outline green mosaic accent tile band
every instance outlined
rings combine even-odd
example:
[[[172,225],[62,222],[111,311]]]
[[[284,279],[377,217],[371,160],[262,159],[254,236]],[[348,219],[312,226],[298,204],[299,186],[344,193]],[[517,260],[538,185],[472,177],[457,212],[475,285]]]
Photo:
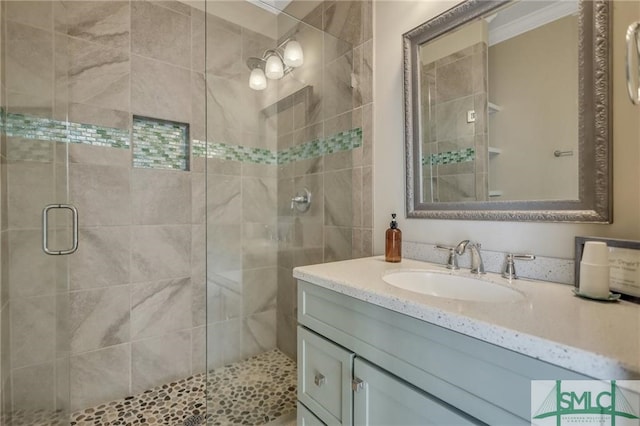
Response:
[[[51,149],[45,142],[79,143],[107,147],[129,149],[131,136],[128,130],[62,121],[19,114],[7,113],[0,108],[1,117],[0,130],[8,136],[22,139],[14,150],[15,156],[35,162],[39,158],[47,162],[51,157]],[[190,147],[193,157],[204,157],[270,165],[281,165],[343,151],[351,150],[362,146],[362,128],[355,128],[324,138],[320,138],[280,151],[227,144],[222,142],[209,142],[193,139]],[[188,169],[189,147],[187,143],[188,127],[174,127],[181,124],[148,119],[154,123],[143,123],[144,117],[134,117],[133,134],[133,162],[135,167],[156,167],[168,169]]]
[[[12,113],[6,113],[2,130],[7,136],[25,139],[67,143],[77,143],[118,148],[129,148],[129,131],[121,129],[104,127],[45,118]]]
[[[456,151],[451,151],[440,153],[435,154],[431,154],[427,156],[422,158],[422,165],[439,165],[456,164],[474,161],[475,159],[475,148],[467,148]]]
[[[133,167],[181,170],[188,170],[189,158],[189,151],[188,124],[171,122],[142,117],[133,117]]]
[[[218,142],[209,142],[197,140],[193,140],[192,151],[194,157],[201,157],[212,158],[260,164],[277,164],[277,152],[262,148],[254,148],[236,145],[232,145]]]
[[[362,128],[356,128],[346,131],[340,132],[328,138],[318,139],[289,148],[278,153],[278,164],[285,164],[293,162],[317,157],[342,151],[348,151],[362,146]]]
[[[362,146],[362,128],[356,128],[351,130],[341,132],[327,138],[318,139],[277,152],[261,148],[252,148],[222,143],[193,140],[192,151],[194,157],[201,157],[214,158],[259,164],[282,165],[297,161],[318,157],[337,152],[350,150]]]

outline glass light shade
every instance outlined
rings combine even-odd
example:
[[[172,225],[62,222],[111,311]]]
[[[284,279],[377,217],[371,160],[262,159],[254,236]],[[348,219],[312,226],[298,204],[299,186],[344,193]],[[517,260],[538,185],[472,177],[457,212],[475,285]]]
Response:
[[[266,79],[265,74],[261,68],[254,68],[251,72],[249,80],[249,85],[251,89],[256,90],[263,90],[267,87],[267,83]]]
[[[279,79],[284,76],[284,72],[283,63],[277,55],[273,54],[267,58],[265,69],[265,75],[270,79]]]
[[[284,60],[285,64],[291,67],[298,67],[302,65],[304,61],[304,57],[302,49],[301,44],[293,39],[286,44],[284,52]]]

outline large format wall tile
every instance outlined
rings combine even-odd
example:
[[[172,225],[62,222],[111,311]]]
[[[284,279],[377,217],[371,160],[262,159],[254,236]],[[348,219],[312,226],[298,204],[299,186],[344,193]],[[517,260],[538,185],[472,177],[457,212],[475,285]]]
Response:
[[[324,16],[324,30],[335,37],[352,45],[357,46],[363,42],[363,9],[365,6],[365,1],[328,1],[325,3]]]
[[[357,84],[353,89],[353,103],[354,107],[367,104],[373,102],[373,41],[370,40],[355,48],[354,47],[353,66],[353,71],[356,78]]]
[[[10,298],[47,295],[53,294],[56,290],[55,271],[57,258],[45,254],[42,250],[42,239],[41,230],[37,230],[23,230],[7,231],[9,240],[8,251],[8,274]]]
[[[55,298],[51,296],[44,296],[40,297],[11,299],[11,332],[10,349],[12,363],[11,367],[15,368],[49,361],[53,359],[55,339]]]
[[[187,123],[190,121],[191,111],[190,87],[191,75],[189,70],[138,56],[133,54],[131,66],[132,73],[131,82],[132,113],[139,115]]]
[[[130,242],[130,227],[93,227],[91,228],[81,228],[79,238],[82,243],[76,253],[69,258],[69,281],[71,289],[83,289],[130,283],[130,257],[131,253]]]
[[[13,407],[15,411],[24,410],[28,413],[29,410],[54,410],[54,367],[53,362],[45,363],[13,370],[11,374],[11,378],[13,390]]]
[[[206,280],[206,225],[192,225],[191,267],[192,295],[192,304],[193,326],[199,326],[205,324],[206,310],[206,290],[205,286]]]
[[[242,34],[240,26],[210,14],[206,15],[206,37],[207,53],[205,58],[205,14],[195,9],[192,18],[192,66],[194,71],[205,72],[204,66],[206,57],[206,72],[222,77],[231,77],[240,74],[244,69],[244,63],[241,58],[242,50]]]
[[[72,163],[90,164],[106,166],[130,167],[131,163],[131,150],[83,144],[65,144],[61,150],[56,149],[57,154],[60,150],[63,157],[56,160],[63,165],[65,162]]]
[[[277,235],[278,228],[274,218],[273,224],[255,223],[243,223],[243,229],[242,264],[244,269],[249,269],[267,267],[276,265],[277,261],[277,250],[278,248]]]
[[[207,179],[207,207],[206,209],[207,219],[210,223],[221,224],[238,224],[242,222],[242,211],[241,178],[238,176],[229,176],[208,174]]]
[[[278,281],[277,268],[273,267],[267,268],[243,270],[243,313],[247,315],[276,309],[276,301]]]
[[[70,102],[93,105],[114,110],[128,111],[130,84],[130,55],[126,49],[115,49],[73,38],[69,38],[67,42],[67,55],[68,65],[66,77],[68,82],[68,98]]]
[[[210,273],[206,283],[207,288],[206,292],[207,314],[206,320],[208,324],[216,322],[227,321],[231,319],[242,317],[242,288],[243,284],[239,278],[231,279],[222,275]]]
[[[207,273],[217,273],[229,271],[236,271],[242,269],[242,238],[241,225],[219,225],[208,223],[207,228]]]
[[[472,76],[473,64],[473,60],[472,56],[467,56],[456,61],[442,66],[437,69],[436,102],[445,102],[457,98],[468,96],[474,93],[473,80]]]
[[[164,171],[133,168],[132,176],[133,223],[146,225],[163,224],[184,224],[191,223],[191,178],[188,173],[181,171]]]
[[[206,113],[207,108],[206,101],[209,95],[207,92],[208,87],[205,81],[205,76],[203,73],[191,72],[191,118],[189,130],[191,139],[202,140],[206,140],[207,136],[206,131],[207,114]],[[192,161],[191,168],[192,171],[204,172],[204,170],[195,169]],[[203,159],[197,159],[201,161]]]
[[[104,108],[99,106],[77,103],[69,103],[67,109],[68,118],[70,122],[87,124],[91,124],[96,126],[122,129],[127,131],[131,126],[131,118],[129,112],[129,104],[128,100],[117,108],[119,109]],[[56,108],[63,102],[58,102],[58,98],[56,98]]]
[[[352,174],[351,169],[348,169],[335,172],[325,173],[324,180],[325,225],[337,226],[351,226],[353,214],[352,199]]]
[[[278,308],[276,316],[276,342],[278,349],[293,359],[296,359],[296,355],[297,349],[296,345],[297,339],[297,322],[294,316],[288,315]]]
[[[192,320],[192,287],[190,278],[147,283],[134,284],[131,288],[131,336],[133,340],[159,335],[171,331],[189,328],[193,327]]]
[[[83,164],[69,164],[69,199],[78,208],[80,226],[113,225],[123,225],[131,223],[130,169],[122,167],[102,166]]]
[[[173,333],[167,334],[160,337],[139,341],[132,343],[132,393],[138,393],[158,385],[189,376],[191,371],[191,331],[180,331]]]
[[[362,209],[363,213],[362,222],[362,226],[366,228],[372,228],[373,226],[373,171],[371,166],[367,167],[363,167],[362,174]]]
[[[276,347],[276,309],[249,315],[244,322],[242,344],[242,357],[248,357],[256,355],[272,349]]]
[[[275,222],[276,218],[277,196],[277,180],[273,178],[253,178],[247,177],[243,179],[243,204],[242,208],[243,212],[243,222],[269,223]]]
[[[195,172],[191,174],[191,199],[192,203],[191,210],[191,224],[204,224],[207,215],[206,204],[206,173],[195,173]]]
[[[325,227],[325,262],[329,262],[350,259],[352,254],[352,230],[348,227]]]
[[[131,3],[131,44],[133,53],[178,65],[186,68],[190,68],[190,17],[146,1],[136,1]]]
[[[129,48],[130,38],[130,1],[75,1],[61,1],[55,3],[55,20],[56,30],[73,37],[115,48]]]
[[[247,83],[249,76],[249,69],[245,70],[241,74],[227,78],[207,74],[207,105],[209,130],[223,129],[232,130],[236,137],[241,137],[243,132],[259,133],[259,100],[261,95],[256,91],[250,89]],[[214,135],[213,141],[220,142],[241,144],[239,141],[220,139],[219,133]]]
[[[191,267],[191,225],[176,225],[174,226],[136,226],[132,228],[132,255],[131,276],[132,282],[145,282],[160,279],[185,277],[190,275]]]
[[[52,22],[51,18],[52,10],[52,1],[32,1],[28,2],[20,1],[6,1],[6,19],[35,27],[49,31],[52,31]]]
[[[204,373],[206,370],[206,360],[207,356],[206,351],[206,335],[207,327],[203,326],[192,328],[192,344],[191,348],[192,356],[192,374],[194,375]]]
[[[324,81],[324,115],[325,119],[330,118],[345,112],[349,111],[354,107],[351,80],[353,57],[353,53],[349,51],[335,60],[329,63],[325,66]]]
[[[74,411],[116,399],[129,394],[131,349],[129,344],[123,344],[77,355],[70,357],[70,367],[71,411]]]
[[[69,294],[70,319],[69,323],[70,339],[70,348],[72,353],[76,353],[111,346],[129,341],[129,326],[130,322],[129,307],[129,286],[116,286],[118,287],[90,290],[76,291]]]
[[[5,59],[6,75],[6,88],[9,93],[15,92],[40,98],[42,103],[51,106],[53,94],[53,81],[52,77],[53,67],[53,38],[52,33],[24,25],[8,21],[6,28],[6,55]]]
[[[467,123],[466,118],[466,112],[474,108],[474,96],[468,96],[442,103],[436,104],[436,120],[438,124],[436,131],[436,136],[438,141],[450,140],[474,135],[475,127],[475,123]]]
[[[51,163],[25,162],[6,164],[7,172],[7,213],[8,225],[10,229],[23,228],[40,228],[42,210],[47,204],[56,202],[53,183],[54,179],[54,169]]]

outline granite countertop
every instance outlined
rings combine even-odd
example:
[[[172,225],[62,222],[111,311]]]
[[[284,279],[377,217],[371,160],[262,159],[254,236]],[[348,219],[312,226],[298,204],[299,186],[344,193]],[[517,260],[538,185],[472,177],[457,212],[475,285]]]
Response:
[[[521,279],[510,282],[499,275],[489,273],[479,279],[495,282],[515,289],[526,295],[523,301],[501,303],[462,301],[429,296],[396,288],[383,281],[382,276],[388,272],[400,269],[428,269],[465,276],[472,276],[467,269],[451,272],[441,265],[405,259],[400,263],[388,263],[380,256],[294,268],[293,274],[295,278],[476,338],[582,374],[601,379],[640,379],[640,305],[622,301],[612,303],[592,301],[576,297],[572,291],[573,287],[563,284]]]

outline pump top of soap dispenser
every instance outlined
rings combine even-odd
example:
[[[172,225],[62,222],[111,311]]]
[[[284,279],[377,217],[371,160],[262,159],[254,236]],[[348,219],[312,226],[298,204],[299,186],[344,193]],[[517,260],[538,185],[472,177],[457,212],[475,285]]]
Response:
[[[392,216],[392,220],[390,224],[390,228],[393,229],[397,229],[398,225],[396,219],[396,214],[394,213],[390,216]]]

